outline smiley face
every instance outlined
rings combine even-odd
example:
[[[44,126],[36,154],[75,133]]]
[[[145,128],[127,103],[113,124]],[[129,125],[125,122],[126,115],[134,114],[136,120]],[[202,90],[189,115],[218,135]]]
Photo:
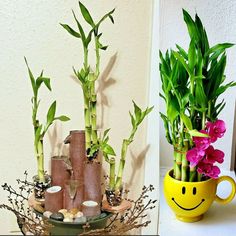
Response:
[[[167,202],[170,207],[174,212],[177,218],[183,221],[188,222],[194,222],[200,220],[203,214],[207,211],[214,200],[216,195],[217,180],[211,179],[199,182],[186,182],[177,180],[172,177],[172,171],[168,172],[164,179],[164,192],[165,198]]]
[[[201,201],[201,202],[194,206],[190,208],[187,208],[182,206],[177,202],[176,201],[174,197],[172,197],[172,201],[180,208],[187,211],[191,211],[194,210],[202,204],[205,200],[204,197]],[[196,195],[197,191],[197,188],[195,187],[193,187],[192,194],[195,195]],[[182,188],[182,193],[184,196],[186,192],[186,188],[184,185]]]

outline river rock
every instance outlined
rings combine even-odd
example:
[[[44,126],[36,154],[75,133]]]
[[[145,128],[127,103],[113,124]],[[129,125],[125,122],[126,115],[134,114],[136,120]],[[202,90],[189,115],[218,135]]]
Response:
[[[63,219],[63,222],[73,222],[73,218],[67,218],[67,217]]]
[[[60,209],[58,212],[62,213],[64,215],[68,212],[67,209]]]
[[[86,223],[87,221],[86,217],[84,216],[79,217],[75,218],[74,222],[79,223]]]
[[[54,213],[49,217],[52,219],[60,221],[63,221],[64,217],[64,215],[60,212],[56,212],[58,213]]]
[[[80,211],[79,210],[75,216],[75,218],[78,218],[83,216],[83,212]]]
[[[43,214],[43,216],[47,217],[45,218],[50,218],[50,217],[53,213],[50,211],[45,211]]]

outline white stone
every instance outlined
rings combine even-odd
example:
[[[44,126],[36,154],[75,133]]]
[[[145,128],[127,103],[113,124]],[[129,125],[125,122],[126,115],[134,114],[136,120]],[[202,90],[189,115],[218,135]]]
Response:
[[[67,209],[59,209],[61,210],[57,211],[61,213],[65,216],[66,213],[68,212]]]
[[[75,218],[78,218],[83,216],[83,212],[79,211],[75,216]]]
[[[52,214],[53,213],[49,211],[45,211],[43,214],[43,216],[48,217],[46,218],[50,218],[50,217]]]
[[[63,222],[73,222],[73,218],[69,218],[68,217],[64,218]]]

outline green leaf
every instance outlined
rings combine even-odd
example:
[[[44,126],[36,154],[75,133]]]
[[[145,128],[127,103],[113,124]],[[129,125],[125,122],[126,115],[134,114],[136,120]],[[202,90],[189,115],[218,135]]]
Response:
[[[167,105],[167,116],[171,123],[172,125],[179,114],[180,109],[177,98],[176,97],[172,95]]]
[[[131,119],[132,127],[134,128],[136,126],[136,122],[134,116],[130,113],[132,112],[129,112]]]
[[[133,103],[134,109],[134,113],[136,118],[137,124],[139,120],[140,120],[142,112],[140,108],[138,107],[134,101],[132,101]]]
[[[196,56],[195,41],[196,40],[192,39],[191,40],[188,52],[188,57],[189,67],[191,71],[191,74],[193,74],[194,68],[196,64],[197,59]]]
[[[222,44],[218,44],[210,48],[206,54],[206,55],[210,55],[210,54],[219,50],[221,51],[227,49],[225,48],[229,48],[235,45],[231,43],[220,43]]]
[[[51,91],[50,78],[42,77],[38,77],[36,80],[36,84],[38,88],[39,88],[42,82],[44,83],[47,88]]]
[[[188,130],[188,133],[193,137],[209,137],[209,135],[207,134],[202,133],[195,129],[191,130]]]
[[[79,1],[79,6],[82,14],[86,22],[92,26],[93,28],[95,25],[95,24],[87,8]]]
[[[183,12],[184,20],[187,26],[189,34],[191,39],[196,38],[194,39],[198,40],[198,37],[196,29],[195,23],[191,17],[186,10],[183,9]]]
[[[84,31],[81,25],[77,19],[75,14],[73,10],[72,11],[73,15],[75,20],[77,24],[77,26],[79,30],[82,41],[84,46],[86,45],[86,39]]]
[[[207,98],[205,93],[203,87],[202,83],[198,82],[196,83],[195,92],[195,97],[196,101],[202,108],[206,108],[207,104]]]
[[[99,35],[98,34],[98,29],[101,23],[108,17],[111,19],[110,16],[114,13],[115,9],[115,8],[109,12],[102,17],[97,24],[96,24],[92,30],[94,31],[95,36]]]
[[[79,38],[81,38],[81,35],[70,27],[69,25],[60,23],[60,24],[63,28],[67,30],[67,32],[71,34],[73,36]]]
[[[109,17],[112,23],[114,24],[114,19],[111,14],[110,16],[109,14]]]
[[[65,121],[69,121],[70,119],[70,118],[64,115],[60,115],[62,116],[56,117],[55,116],[54,120],[59,120],[65,122]]]
[[[181,113],[180,116],[184,124],[188,130],[192,130],[193,128],[192,129],[192,124],[191,120],[188,116],[183,113]]]
[[[176,44],[176,46],[178,49],[179,50],[179,54],[184,57],[185,60],[188,60],[188,54],[187,53],[183,48]]]
[[[231,82],[228,83],[228,84],[220,86],[216,91],[216,96],[218,96],[226,91],[228,88],[236,86],[236,82],[231,81]]]
[[[169,121],[167,117],[162,113],[160,111],[160,115],[163,121],[166,134],[167,141],[171,144],[172,144],[172,140],[170,136],[169,127]]]
[[[54,101],[51,105],[48,111],[47,116],[47,125],[48,127],[51,123],[52,124],[53,121],[55,117],[56,107],[56,101]]]
[[[188,73],[190,76],[191,74],[191,70],[189,66],[188,64],[187,66],[187,64],[182,56],[177,52],[173,51],[173,54],[176,58],[177,59],[179,60]]]
[[[116,156],[116,155],[112,147],[108,144],[104,144],[102,147],[102,151],[106,153],[108,155]]]
[[[33,91],[35,97],[37,93],[37,89],[35,80],[33,75],[28,65],[28,63],[26,57],[24,57],[25,62],[28,69],[29,76],[30,78],[31,84]]]
[[[100,47],[100,49],[105,51],[108,47],[109,46],[104,46]]]
[[[103,134],[103,141],[105,139],[110,130],[110,128],[108,129],[106,129]]]

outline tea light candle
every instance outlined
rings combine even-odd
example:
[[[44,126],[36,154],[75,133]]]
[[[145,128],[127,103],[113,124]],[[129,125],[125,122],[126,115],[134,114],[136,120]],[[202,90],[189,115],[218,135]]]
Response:
[[[49,188],[48,188],[45,193],[45,211],[57,212],[58,210],[62,209],[63,203],[63,192],[61,186],[53,186]]]
[[[82,204],[82,211],[84,215],[85,216],[89,216],[87,217],[93,216],[97,216],[101,214],[101,210],[100,206],[97,202],[90,200],[86,201],[85,200]]]

